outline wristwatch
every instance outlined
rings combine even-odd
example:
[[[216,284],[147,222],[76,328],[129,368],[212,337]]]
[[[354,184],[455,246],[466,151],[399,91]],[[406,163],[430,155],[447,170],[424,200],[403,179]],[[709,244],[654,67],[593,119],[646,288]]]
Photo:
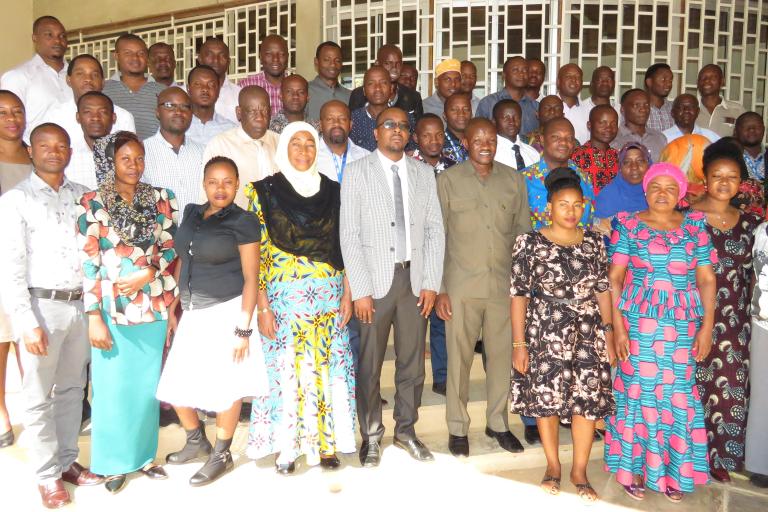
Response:
[[[614,328],[613,329],[613,324],[609,322],[610,323],[608,323],[601,325],[603,332],[613,332]]]

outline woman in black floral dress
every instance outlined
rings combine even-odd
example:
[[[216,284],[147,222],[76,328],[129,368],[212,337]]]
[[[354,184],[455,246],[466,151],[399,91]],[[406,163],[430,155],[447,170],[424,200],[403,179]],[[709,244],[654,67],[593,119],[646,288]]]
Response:
[[[751,333],[749,303],[751,298],[752,252],[755,228],[762,222],[756,215],[739,210],[735,200],[743,180],[749,174],[740,149],[723,139],[709,146],[704,153],[704,170],[707,192],[703,199],[692,206],[706,214],[707,228],[720,261],[714,265],[717,290],[712,349],[707,358],[698,364],[696,372],[697,387],[704,409],[708,443],[710,473],[714,479],[723,482],[730,481],[729,472],[742,470],[744,465],[746,416],[748,395],[749,347]]]
[[[547,469],[541,485],[547,493],[559,494],[561,469],[558,452],[559,421],[571,423],[574,443],[573,464],[570,476],[580,497],[588,502],[596,501],[597,495],[587,480],[586,469],[593,440],[595,421],[613,413],[614,405],[610,377],[610,363],[614,360],[607,256],[601,235],[577,227],[584,205],[578,176],[566,167],[552,170],[545,181],[552,224],[538,231],[518,236],[514,249],[511,284],[513,349],[513,375],[511,389],[511,408],[514,413],[535,417],[547,460]]]

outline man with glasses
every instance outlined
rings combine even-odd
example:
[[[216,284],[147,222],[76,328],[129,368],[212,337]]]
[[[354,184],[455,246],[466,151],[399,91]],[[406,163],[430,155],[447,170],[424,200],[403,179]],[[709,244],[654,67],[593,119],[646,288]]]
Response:
[[[416,436],[415,429],[425,376],[425,345],[426,327],[441,281],[445,239],[433,170],[430,166],[405,156],[404,150],[410,134],[409,118],[401,108],[386,108],[377,115],[375,133],[376,147],[373,153],[350,164],[341,186],[340,238],[343,257],[354,303],[354,314],[360,323],[360,358],[357,377],[357,406],[362,442],[359,457],[363,467],[379,466],[384,432],[379,381],[390,330],[394,327],[395,364],[395,419],[394,444],[419,461],[434,460],[431,452]]]
[[[205,162],[217,155],[231,158],[238,165],[240,185],[235,198],[235,203],[246,210],[248,201],[243,192],[245,185],[262,179],[273,174],[275,170],[274,161],[279,135],[269,129],[271,117],[270,96],[261,86],[246,86],[241,90],[236,115],[241,124],[214,137],[205,148],[204,157]]]
[[[146,76],[148,65],[148,53],[146,44],[140,37],[133,34],[122,34],[115,42],[114,57],[117,63],[118,73],[104,83],[103,93],[110,97],[114,104],[123,108],[133,115],[136,127],[136,133],[142,141],[155,134],[159,126],[155,111],[158,95],[166,86],[158,82],[148,80]]]
[[[157,133],[144,141],[145,151],[145,170],[142,179],[153,186],[174,190],[177,199],[180,225],[186,204],[197,203],[202,182],[203,166],[203,146],[187,137],[186,133],[192,122],[192,107],[189,95],[179,87],[169,87],[158,96],[156,114],[161,127]]]

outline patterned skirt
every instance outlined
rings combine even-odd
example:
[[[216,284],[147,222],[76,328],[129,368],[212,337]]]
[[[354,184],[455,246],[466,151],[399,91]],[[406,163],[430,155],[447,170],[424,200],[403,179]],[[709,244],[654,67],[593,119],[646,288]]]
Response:
[[[305,454],[307,465],[318,465],[321,456],[337,453],[353,453],[356,449],[354,431],[355,419],[354,372],[347,328],[340,328],[339,306],[343,290],[342,274],[329,278],[306,278],[283,282],[275,281],[269,283],[267,288],[270,305],[275,313],[278,327],[275,340],[263,339],[264,356],[270,388],[268,397],[254,397],[247,454],[252,458],[260,458],[273,453],[279,453],[278,463],[288,463]]]
[[[606,425],[605,448],[604,454],[606,470],[616,474],[617,481],[623,485],[631,485],[634,474],[644,476],[646,487],[661,493],[669,487],[685,492],[694,492],[694,486],[708,483],[707,435],[704,425],[704,413],[695,384],[694,372],[696,365],[691,352],[699,321],[646,317],[624,311],[624,321],[630,340],[629,360],[620,363],[614,383],[616,414],[608,418]]]

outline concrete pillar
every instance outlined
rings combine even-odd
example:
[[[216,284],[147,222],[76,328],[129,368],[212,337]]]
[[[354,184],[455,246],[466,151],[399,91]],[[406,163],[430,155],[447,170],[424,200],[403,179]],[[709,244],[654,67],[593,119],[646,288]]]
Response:
[[[295,34],[296,44],[296,73],[300,74],[310,82],[315,76],[316,72],[314,65],[314,58],[317,45],[323,41],[322,18],[322,0],[302,0],[296,4],[296,30]]]
[[[0,73],[4,72],[29,59],[33,53],[33,46],[31,38],[33,20],[33,0],[12,0],[4,3],[3,15],[6,22],[3,27],[0,49]]]

